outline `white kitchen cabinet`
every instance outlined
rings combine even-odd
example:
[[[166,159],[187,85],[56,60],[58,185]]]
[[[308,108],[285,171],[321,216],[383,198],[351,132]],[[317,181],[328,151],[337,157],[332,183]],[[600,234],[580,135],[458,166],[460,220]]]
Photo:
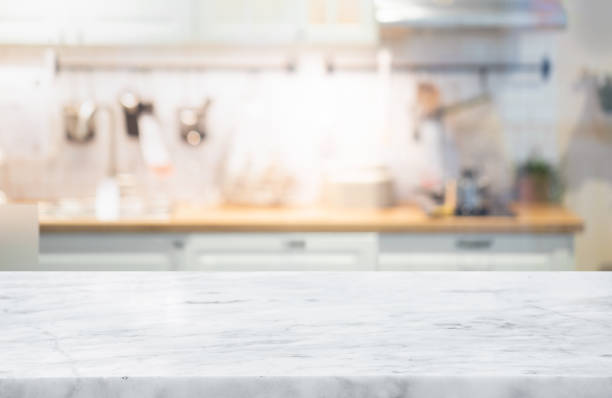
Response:
[[[377,39],[377,29],[373,13],[373,5],[371,0],[262,0],[255,2],[247,0],[205,0],[197,3],[195,28],[198,42],[245,44],[292,44],[296,43],[319,44],[374,44]]]
[[[241,271],[268,271],[275,270],[289,271],[310,270],[333,271],[358,270],[375,270],[377,247],[377,238],[375,233],[286,233],[272,234],[228,233],[224,234],[195,234],[188,237],[185,246],[185,270]]]
[[[256,1],[244,0],[203,0],[195,3],[194,10],[195,17],[194,22],[195,41],[199,42],[220,44],[285,44],[293,42],[299,39],[300,31],[301,0],[260,0]]]
[[[40,235],[40,250],[38,266],[27,268],[33,270],[57,270],[110,271],[123,270],[127,271],[144,270],[175,270],[181,261],[183,239],[180,235],[148,233],[49,233]],[[19,270],[26,270],[22,266]]]
[[[40,240],[39,265],[27,269],[36,270],[190,270],[233,271],[300,270],[375,270],[377,253],[377,236],[373,233],[197,233],[190,234],[137,233],[42,233]]]
[[[59,10],[55,7],[54,2],[45,0],[23,0],[19,1],[9,0],[0,0],[0,43],[19,44],[55,44],[59,36],[60,27],[59,20]]]
[[[78,0],[63,0],[69,19],[61,35],[62,42],[66,44],[89,45],[125,45],[185,44],[191,40],[192,32],[191,7],[192,2],[188,0],[129,0],[109,0],[93,2]]]
[[[299,43],[322,44],[374,44],[377,37],[377,29],[373,14],[372,0],[178,0],[111,0],[101,1],[59,0],[55,1],[33,0],[14,1],[0,0],[0,43],[11,44],[58,44],[96,46],[131,45],[183,45],[187,44],[288,45]]]
[[[565,234],[429,234],[397,233],[397,234],[380,234],[378,265],[378,270],[411,270],[415,271],[442,270],[483,270],[502,271],[569,270],[573,269],[573,235]]]
[[[192,0],[187,0],[116,0],[94,1],[68,0],[47,1],[39,0],[25,0],[17,2],[5,0],[0,0],[0,43],[15,44],[56,44],[79,45],[120,45],[183,44],[192,40]]]
[[[376,44],[378,29],[374,19],[373,1],[369,0],[305,0],[305,20],[304,37],[307,42],[321,44]]]
[[[188,270],[231,271],[308,271],[313,270],[336,271],[362,270],[399,271],[453,271],[457,270],[502,271],[573,270],[573,236],[569,234],[496,234],[342,233],[111,233],[43,233],[40,237],[39,265],[27,268],[33,270]]]

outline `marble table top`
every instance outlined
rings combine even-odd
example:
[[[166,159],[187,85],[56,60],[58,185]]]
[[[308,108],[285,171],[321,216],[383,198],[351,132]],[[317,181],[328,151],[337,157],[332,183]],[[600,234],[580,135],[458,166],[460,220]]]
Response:
[[[289,273],[132,273],[0,272],[0,398],[73,397],[177,397],[455,397],[612,397],[612,273],[390,273],[376,272],[348,273],[303,272]]]

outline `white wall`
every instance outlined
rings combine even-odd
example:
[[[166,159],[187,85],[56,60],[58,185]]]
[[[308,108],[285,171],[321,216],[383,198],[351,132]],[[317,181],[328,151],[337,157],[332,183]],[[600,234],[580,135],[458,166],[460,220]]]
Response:
[[[33,171],[11,166],[8,176],[14,184],[8,191],[18,197],[47,197],[91,195],[105,170],[106,126],[109,122],[122,131],[123,122],[117,99],[121,91],[132,90],[153,101],[175,161],[176,172],[171,184],[173,195],[183,199],[201,199],[209,196],[228,137],[238,135],[241,150],[253,153],[254,160],[264,162],[275,155],[297,177],[299,190],[292,200],[299,202],[316,200],[316,182],[326,162],[339,159],[352,163],[387,163],[395,173],[399,197],[405,199],[417,181],[423,165],[431,161],[412,137],[415,82],[430,81],[439,86],[445,103],[467,98],[479,92],[479,77],[472,75],[393,74],[388,81],[374,73],[338,72],[330,76],[322,72],[322,55],[316,51],[301,55],[298,73],[270,72],[259,74],[228,72],[155,71],[148,73],[121,71],[63,72],[52,78],[45,68],[24,70],[5,67],[0,74],[0,83],[4,97],[0,102],[0,112],[8,122],[0,125],[0,146],[20,149],[10,154],[16,158],[31,157]],[[498,159],[521,160],[533,149],[553,160],[557,158],[551,129],[557,119],[550,101],[552,85],[536,76],[491,76],[489,84],[494,95],[494,103],[465,113],[449,121],[445,126],[463,140],[465,148],[473,148],[477,142],[486,143],[475,156],[494,159],[486,167],[492,174]],[[537,62],[549,53],[551,37],[538,35],[541,44],[525,55],[512,35],[476,34],[439,36],[421,35],[386,43],[396,58],[426,62],[522,61]],[[61,107],[90,98],[113,109],[114,121],[101,121],[99,140],[88,146],[69,145],[62,140]],[[210,115],[210,141],[201,148],[187,148],[177,137],[176,107],[198,105],[206,96],[215,100]],[[144,174],[136,144],[121,139],[121,170]],[[111,57],[119,58],[130,55],[123,51],[113,51]],[[376,57],[373,51],[355,51],[360,56]],[[40,64],[43,57],[40,53],[33,59]],[[46,164],[39,162],[46,157],[52,157]],[[501,180],[501,176],[493,174],[493,180]],[[45,175],[41,182],[33,176]],[[29,145],[16,144],[25,140]]]

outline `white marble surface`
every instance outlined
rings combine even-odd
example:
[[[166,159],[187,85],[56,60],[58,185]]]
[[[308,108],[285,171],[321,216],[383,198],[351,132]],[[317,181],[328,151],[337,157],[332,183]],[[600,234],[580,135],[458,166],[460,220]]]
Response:
[[[612,273],[182,273],[0,273],[0,398],[96,397],[180,397],[377,397],[470,398],[517,397],[612,397]]]

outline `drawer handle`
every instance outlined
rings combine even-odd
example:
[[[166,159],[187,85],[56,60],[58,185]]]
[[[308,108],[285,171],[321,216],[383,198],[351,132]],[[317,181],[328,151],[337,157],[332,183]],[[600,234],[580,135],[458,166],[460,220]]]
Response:
[[[306,242],[303,240],[289,240],[285,242],[285,246],[287,249],[296,250],[304,250],[306,247]]]
[[[493,245],[493,240],[488,239],[467,240],[461,239],[456,241],[456,248],[460,249],[477,250],[481,250],[490,249]]]

